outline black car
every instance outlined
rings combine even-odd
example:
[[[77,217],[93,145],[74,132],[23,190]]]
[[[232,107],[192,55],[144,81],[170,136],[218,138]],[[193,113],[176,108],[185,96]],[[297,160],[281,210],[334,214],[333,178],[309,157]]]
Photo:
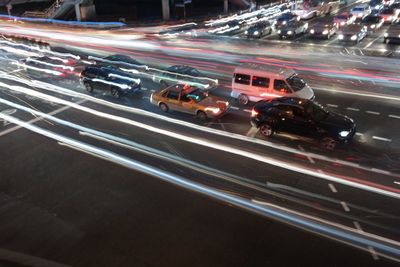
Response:
[[[308,28],[308,23],[306,22],[295,20],[291,20],[293,21],[290,21],[285,25],[281,27],[277,30],[277,34],[278,34],[280,39],[287,38],[295,38],[297,35],[306,33],[306,32]]]
[[[259,128],[260,133],[266,137],[270,137],[276,132],[284,132],[309,137],[320,140],[326,148],[333,149],[337,143],[345,143],[351,140],[355,133],[356,129],[354,121],[348,117],[328,110],[313,101],[307,99],[283,97],[270,100],[262,100],[255,105],[252,111],[251,120],[251,124],[255,127]]]
[[[317,38],[323,38],[330,39],[333,35],[337,33],[338,28],[335,22],[331,19],[327,19],[323,18],[324,19],[319,20],[311,27],[310,28],[309,33],[310,37]]]
[[[96,60],[98,66],[111,66],[116,68],[129,69],[135,69],[144,70],[144,71],[148,70],[148,66],[141,63],[135,59],[134,59],[129,56],[117,54],[113,55],[111,55],[103,58],[91,57],[91,58]]]
[[[361,24],[367,27],[368,32],[373,32],[381,27],[382,27],[383,23],[384,23],[384,19],[381,17],[380,16],[368,15],[362,19]]]
[[[260,38],[263,36],[268,35],[272,33],[272,25],[267,21],[260,21],[262,22],[258,22],[254,25],[250,27],[249,28],[249,29],[245,31],[245,36],[246,34],[247,38]]]
[[[184,83],[199,87],[204,89],[212,86],[218,83],[217,81],[207,77],[195,68],[185,65],[174,65],[162,71],[153,75],[153,81],[159,83],[164,88],[177,83]]]
[[[96,89],[97,90],[111,91],[112,96],[118,98],[123,95],[129,95],[137,93],[141,91],[140,79],[136,79],[128,75],[124,72],[116,70],[112,68],[104,67],[86,67],[82,72],[80,76],[80,80],[85,87],[88,92],[92,92]]]

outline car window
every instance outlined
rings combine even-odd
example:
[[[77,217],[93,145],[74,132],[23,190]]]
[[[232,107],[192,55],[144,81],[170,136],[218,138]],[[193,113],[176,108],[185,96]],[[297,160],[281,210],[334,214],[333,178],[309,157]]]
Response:
[[[177,100],[179,99],[179,92],[175,91],[169,91],[167,95],[167,98]]]
[[[191,99],[186,92],[182,92],[181,97],[181,101],[186,102],[190,102],[191,100]]]
[[[303,89],[306,85],[306,83],[300,78],[295,74],[292,75],[292,76],[287,79],[288,84],[289,84],[294,91],[298,91]]]
[[[235,83],[247,85],[251,84],[250,83],[250,75],[248,75],[236,73],[235,76]]]
[[[278,79],[274,80],[274,90],[279,91],[287,91],[288,89],[288,87],[285,81],[283,80],[276,80]]]
[[[253,76],[252,81],[252,86],[254,86],[268,88],[269,86],[270,79],[268,78],[261,77],[255,76]]]

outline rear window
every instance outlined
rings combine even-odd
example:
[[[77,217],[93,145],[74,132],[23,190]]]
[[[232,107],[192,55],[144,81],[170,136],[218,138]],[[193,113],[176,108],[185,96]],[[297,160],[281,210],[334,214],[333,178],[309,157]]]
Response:
[[[256,76],[253,76],[252,81],[252,86],[262,87],[267,88],[269,87],[269,82],[270,82],[269,78],[260,77]]]
[[[236,73],[235,76],[235,83],[247,85],[250,85],[250,75]]]

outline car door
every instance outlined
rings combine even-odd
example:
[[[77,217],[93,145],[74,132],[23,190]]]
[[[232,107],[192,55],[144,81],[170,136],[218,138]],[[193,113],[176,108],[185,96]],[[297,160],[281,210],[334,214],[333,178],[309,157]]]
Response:
[[[257,76],[253,75],[252,78],[251,84],[254,89],[256,89],[257,93],[262,97],[269,97],[271,93],[270,84],[270,79],[266,77]]]
[[[191,114],[195,114],[196,110],[196,107],[195,102],[192,98],[188,97],[187,93],[183,92],[182,92],[180,96],[180,103],[179,101],[180,111],[182,112]]]
[[[165,93],[165,101],[170,110],[180,111],[180,102],[179,98],[180,96],[180,92],[175,90],[170,90]]]

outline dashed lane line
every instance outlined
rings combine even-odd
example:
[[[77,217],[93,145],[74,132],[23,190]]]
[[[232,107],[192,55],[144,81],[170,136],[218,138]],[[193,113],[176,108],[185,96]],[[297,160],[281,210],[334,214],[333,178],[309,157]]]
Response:
[[[346,202],[342,201],[340,202],[343,208],[346,212],[350,212],[350,208],[348,206]]]
[[[315,162],[312,157],[308,156],[307,155],[307,159],[308,159],[310,163],[315,164]],[[300,145],[298,145],[298,147],[301,151],[305,152],[305,149]]]
[[[374,115],[380,115],[380,112],[372,111],[367,110],[366,112],[365,110],[366,113]]]
[[[387,138],[376,136],[372,136],[372,140],[373,139],[381,141],[390,142],[393,140]]]
[[[333,184],[329,183],[328,185],[331,190],[333,193],[337,193],[338,192],[336,188]]]
[[[373,247],[369,246],[368,245],[368,249],[372,256],[374,260],[379,260],[378,254],[377,253],[374,249]]]
[[[357,108],[347,107],[346,109],[350,111],[356,111],[357,112],[361,110]]]
[[[332,104],[327,104],[327,106],[335,108],[338,108],[338,105]]]
[[[353,223],[358,232],[363,232],[363,228],[362,230],[360,223],[356,221],[353,221]]]
[[[396,115],[389,114],[388,117],[391,118],[400,119],[400,116]]]
[[[394,184],[400,185],[400,182],[398,181],[394,181]]]
[[[257,135],[258,129],[259,128],[253,127],[252,126],[246,134],[246,136],[251,137],[255,137],[256,133]]]

